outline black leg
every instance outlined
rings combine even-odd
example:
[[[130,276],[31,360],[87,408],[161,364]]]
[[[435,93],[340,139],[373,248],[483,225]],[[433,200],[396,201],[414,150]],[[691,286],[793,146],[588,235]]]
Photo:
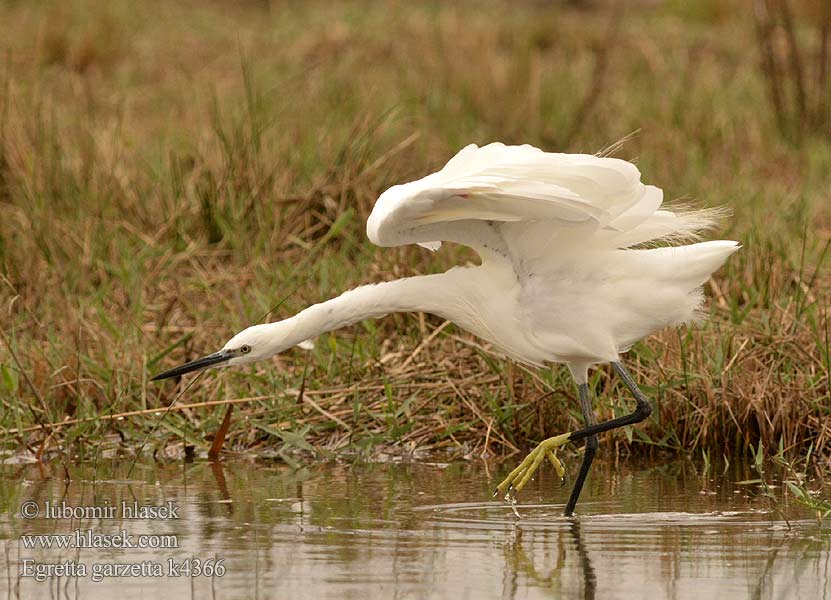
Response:
[[[585,480],[590,468],[598,447],[597,435],[589,435],[586,439],[584,455],[579,472],[564,512],[564,516],[571,516],[578,500]],[[595,418],[591,403],[591,398],[587,383],[578,384],[578,390],[582,413],[587,426],[592,426],[596,424]]]
[[[612,362],[612,367],[623,380],[634,396],[637,404],[636,409],[630,414],[597,424],[589,426],[583,429],[573,432],[568,436],[568,440],[573,442],[582,439],[620,427],[640,422],[647,418],[651,414],[652,409],[647,399],[621,363],[617,362]]]

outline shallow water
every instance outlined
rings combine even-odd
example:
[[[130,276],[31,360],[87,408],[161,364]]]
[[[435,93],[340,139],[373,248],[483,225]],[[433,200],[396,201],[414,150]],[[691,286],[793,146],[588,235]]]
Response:
[[[0,469],[0,537],[3,541],[0,574],[0,598],[309,598],[700,598],[704,597],[821,598],[831,597],[831,538],[810,513],[783,496],[776,503],[758,494],[757,486],[734,483],[756,477],[749,468],[733,465],[727,474],[702,476],[700,466],[687,462],[622,465],[596,463],[578,508],[579,518],[567,519],[560,515],[569,490],[544,471],[520,496],[519,521],[506,503],[490,498],[491,487],[513,464],[466,463],[323,465],[295,472],[286,466],[248,462],[138,465],[128,480],[126,464],[70,467],[72,481],[66,485],[62,467],[5,466]],[[42,539],[23,536],[73,533],[77,529],[88,545],[96,534],[126,533],[134,544],[141,534],[172,535],[143,542],[179,547],[160,549],[49,549],[25,547]],[[146,505],[173,509],[175,518],[123,519],[123,509]],[[60,577],[47,564],[74,564]],[[100,507],[97,515],[81,514],[78,507]],[[57,518],[44,518],[48,503],[57,513]],[[40,568],[44,582],[27,575],[35,575]],[[109,505],[113,518],[100,512]]]

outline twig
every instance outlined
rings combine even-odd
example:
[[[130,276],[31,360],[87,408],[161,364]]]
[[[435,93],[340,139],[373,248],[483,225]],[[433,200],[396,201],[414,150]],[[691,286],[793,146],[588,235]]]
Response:
[[[831,106],[829,106],[828,89],[829,55],[829,44],[831,41],[831,2],[826,1],[822,3],[822,21],[818,33],[820,37],[819,65],[817,76],[816,95],[817,95],[815,108],[818,120],[817,126],[824,126],[828,124],[831,117]]]
[[[738,357],[739,355],[749,342],[751,338],[747,337],[735,353],[731,358],[723,369],[721,375],[723,376],[732,366]]]
[[[56,428],[79,424],[119,420],[127,417],[158,414],[160,411],[173,412],[196,408],[213,406],[254,402],[273,398],[273,396],[257,396],[252,397],[222,400],[216,400],[176,405],[172,404],[165,409],[157,408],[129,411],[105,415],[99,415],[92,417],[69,419],[62,421],[16,429],[7,430],[8,434],[26,433],[43,429]]]
[[[490,420],[486,419],[478,409],[475,404],[464,395],[451,380],[448,380],[449,385],[453,388],[456,393],[471,410],[482,423],[488,427],[488,437],[489,437],[493,420],[492,417]],[[515,452],[520,452],[520,450],[503,436],[501,432],[495,431],[494,433],[504,445],[511,448]]]
[[[301,394],[302,401],[308,404],[327,418],[337,423],[342,427],[351,433],[352,429],[347,423],[333,414],[325,410],[312,400],[305,395],[307,394]]]
[[[767,0],[754,0],[754,18],[762,61],[762,69],[768,84],[768,92],[780,132],[787,134],[788,127],[780,80],[773,45],[773,25]]]
[[[230,403],[228,405],[222,422],[214,437],[214,439],[208,454],[208,458],[213,461],[217,460],[219,456],[230,425],[234,405]]]
[[[449,321],[444,321],[440,326],[435,329],[432,333],[419,344],[405,361],[398,368],[398,370],[403,371],[411,364],[415,357],[441,333],[451,322]]]
[[[589,118],[598,101],[603,95],[603,90],[606,80],[606,73],[608,69],[610,49],[614,47],[621,19],[621,13],[623,9],[623,2],[616,2],[610,13],[606,32],[602,42],[594,51],[594,63],[591,82],[580,104],[577,108],[570,128],[566,134],[564,139],[566,143],[576,138]]]
[[[793,20],[788,0],[780,0],[779,3],[783,23],[783,27],[788,45],[788,54],[790,59],[792,83],[794,87],[797,106],[797,113],[801,119],[798,125],[804,127],[809,124],[806,122],[807,112],[807,108],[803,67],[798,45],[796,39]]]
[[[41,408],[44,412],[44,415],[48,415],[49,413],[44,400],[38,389],[35,387],[28,374],[24,369],[18,358],[16,353],[2,329],[0,329],[0,334],[12,357],[19,371],[37,399]],[[44,423],[42,419],[29,404],[30,410],[34,418],[40,424],[34,429],[45,429],[51,434],[52,432],[48,423]]]

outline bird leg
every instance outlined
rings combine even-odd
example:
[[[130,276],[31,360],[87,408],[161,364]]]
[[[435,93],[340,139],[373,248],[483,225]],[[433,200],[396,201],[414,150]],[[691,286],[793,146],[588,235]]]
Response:
[[[642,421],[651,414],[652,409],[648,401],[622,364],[618,362],[611,362],[612,367],[632,393],[638,405],[632,413],[600,423],[594,423],[594,418],[584,410],[584,416],[589,424],[585,428],[572,432],[566,433],[544,440],[498,485],[494,495],[507,494],[512,490],[516,494],[526,485],[544,458],[548,457],[554,466],[561,465],[557,472],[563,467],[554,454],[554,450],[570,441],[574,442],[593,437],[600,433]],[[578,479],[575,485],[565,513],[568,517],[579,495],[578,482],[581,489],[589,467],[594,456],[593,450],[588,461],[585,456]],[[588,399],[588,388],[585,392],[587,410],[590,414],[591,408]],[[583,408],[583,392],[581,392],[581,408]]]
[[[565,517],[573,514],[575,506],[578,500],[585,480],[590,468],[598,447],[597,434],[586,437],[584,454],[579,473],[572,490],[564,512]],[[592,407],[590,394],[587,383],[580,383],[578,387],[581,409],[586,425],[591,426],[596,424],[594,413]]]
[[[570,433],[569,441],[578,441],[587,437],[601,433],[624,426],[634,424],[642,421],[648,417],[652,412],[652,408],[647,399],[640,390],[628,372],[620,362],[611,362],[613,368],[633,394],[637,403],[636,408],[632,413],[597,424],[588,426],[583,429]]]

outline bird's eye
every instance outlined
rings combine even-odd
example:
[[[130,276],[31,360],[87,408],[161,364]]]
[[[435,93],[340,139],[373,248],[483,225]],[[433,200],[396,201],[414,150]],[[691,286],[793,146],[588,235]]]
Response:
[[[251,351],[251,347],[248,345],[244,345],[239,348],[240,353],[245,354],[249,353]]]

